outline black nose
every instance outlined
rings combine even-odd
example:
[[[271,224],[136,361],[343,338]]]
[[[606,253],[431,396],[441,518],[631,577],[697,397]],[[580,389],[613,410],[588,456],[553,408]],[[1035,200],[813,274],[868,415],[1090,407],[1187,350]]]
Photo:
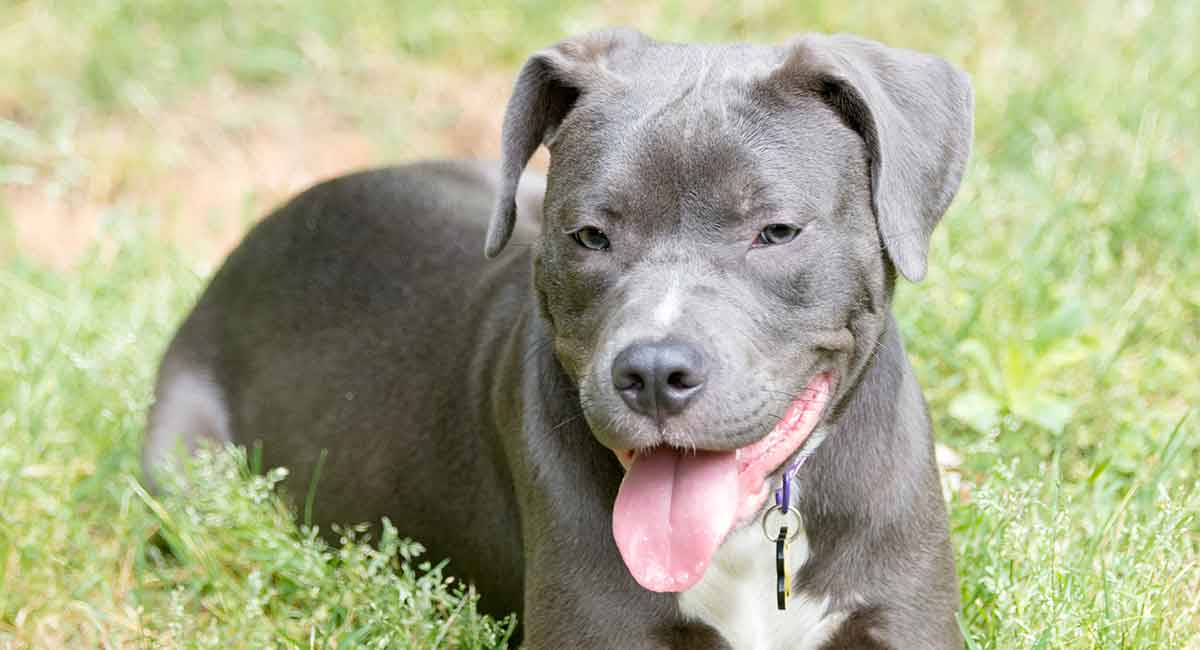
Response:
[[[702,390],[707,376],[705,357],[696,346],[679,342],[666,341],[651,343],[635,343],[622,350],[615,359],[612,368],[613,385],[632,410],[659,419],[682,412]]]

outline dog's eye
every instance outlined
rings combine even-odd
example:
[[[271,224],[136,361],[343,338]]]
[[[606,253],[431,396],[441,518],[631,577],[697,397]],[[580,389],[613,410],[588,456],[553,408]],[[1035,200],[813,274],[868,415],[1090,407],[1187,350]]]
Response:
[[[764,246],[784,244],[789,242],[796,238],[800,231],[799,227],[788,224],[781,224],[771,224],[762,229],[753,243],[754,246]]]
[[[588,226],[575,231],[572,235],[578,244],[588,249],[599,251],[610,249],[610,243],[608,237],[600,230],[594,227]]]

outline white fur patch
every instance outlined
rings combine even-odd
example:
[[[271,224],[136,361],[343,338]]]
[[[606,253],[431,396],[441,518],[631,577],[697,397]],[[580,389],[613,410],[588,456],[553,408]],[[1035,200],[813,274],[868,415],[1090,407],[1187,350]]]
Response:
[[[774,547],[765,537],[755,520],[730,534],[714,556],[702,580],[689,590],[677,596],[681,612],[689,618],[703,622],[718,630],[736,650],[804,650],[817,648],[833,634],[846,617],[842,612],[829,613],[829,596],[816,598],[804,593],[793,593],[786,610],[780,611],[776,606]],[[789,546],[789,567],[797,571],[809,557],[808,538],[802,533]]]
[[[673,283],[671,287],[667,290],[661,301],[655,308],[652,317],[653,322],[657,327],[664,328],[669,328],[682,313],[682,292],[677,283]]]
[[[169,464],[179,453],[193,453],[201,440],[212,440],[218,443],[226,443],[232,440],[228,412],[219,388],[207,374],[189,369],[174,373],[163,385],[151,413],[150,424],[143,452],[143,470],[153,483],[155,474]]]

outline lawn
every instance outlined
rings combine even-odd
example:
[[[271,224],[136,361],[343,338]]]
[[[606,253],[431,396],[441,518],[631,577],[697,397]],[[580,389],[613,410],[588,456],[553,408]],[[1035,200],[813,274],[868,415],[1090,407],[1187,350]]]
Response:
[[[265,209],[313,180],[357,167],[439,155],[495,157],[501,106],[523,55],[566,34],[614,23],[631,24],[662,40],[781,40],[803,31],[853,31],[891,44],[937,52],[971,72],[976,93],[976,142],[965,185],[935,237],[928,279],[899,289],[896,308],[942,444],[959,458],[944,469],[964,604],[960,619],[971,648],[1200,648],[1200,223],[1200,2],[1041,2],[731,3],[690,0],[661,3],[520,0],[505,9],[483,2],[128,0],[11,0],[0,5],[0,647],[495,647],[511,626],[476,613],[471,590],[443,578],[441,562],[392,532],[368,545],[348,521],[341,547],[327,547],[271,489],[286,469],[252,473],[254,450],[199,458],[184,497],[154,499],[139,488],[137,454],[157,357],[223,253]]]

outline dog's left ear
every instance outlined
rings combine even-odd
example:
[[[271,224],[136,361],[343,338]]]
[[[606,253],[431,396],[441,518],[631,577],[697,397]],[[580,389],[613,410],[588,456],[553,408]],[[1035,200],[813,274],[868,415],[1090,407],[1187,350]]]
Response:
[[[589,33],[564,40],[531,56],[522,67],[506,109],[502,128],[501,185],[496,207],[489,226],[485,248],[486,257],[493,258],[501,252],[511,236],[515,224],[518,184],[525,166],[540,145],[552,143],[566,117],[583,95],[605,88],[613,89],[622,83],[618,68],[632,58],[640,48],[651,42],[649,38],[633,29],[619,28]]]
[[[782,89],[817,94],[864,140],[870,159],[872,202],[881,239],[894,266],[910,281],[919,282],[926,274],[930,236],[958,190],[970,152],[973,127],[973,97],[968,75],[938,57],[887,46],[849,35],[807,35],[788,44],[785,62],[771,74],[770,81]]]

